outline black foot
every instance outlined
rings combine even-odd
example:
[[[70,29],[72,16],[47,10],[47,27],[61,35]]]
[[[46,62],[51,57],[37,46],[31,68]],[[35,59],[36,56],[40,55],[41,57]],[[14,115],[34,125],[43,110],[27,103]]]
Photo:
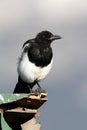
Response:
[[[38,95],[42,93],[46,93],[46,91],[40,87],[41,88],[37,88],[34,92],[37,96]]]

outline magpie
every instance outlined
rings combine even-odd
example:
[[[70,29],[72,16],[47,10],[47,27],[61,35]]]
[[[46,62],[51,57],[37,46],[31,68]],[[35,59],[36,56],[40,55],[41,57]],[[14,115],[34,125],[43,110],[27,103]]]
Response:
[[[23,45],[22,50],[22,52],[18,62],[17,70],[18,72],[18,83],[17,83],[13,93],[30,93],[33,87],[33,86],[37,84],[40,89],[41,89],[41,88],[38,82],[45,78],[48,74],[52,66],[53,58],[53,52],[51,46],[51,44],[54,40],[61,39],[61,36],[57,35],[53,35],[51,32],[47,31],[43,31],[39,33],[38,33],[34,39],[27,40]]]

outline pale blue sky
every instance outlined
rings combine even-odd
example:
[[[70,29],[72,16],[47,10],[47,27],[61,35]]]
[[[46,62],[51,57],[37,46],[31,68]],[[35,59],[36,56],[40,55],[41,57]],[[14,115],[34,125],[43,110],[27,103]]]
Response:
[[[53,43],[52,46],[54,54],[54,60],[52,70],[48,76],[45,80],[41,82],[41,86],[48,92],[48,102],[41,108],[42,112],[40,120],[42,124],[42,130],[51,130],[55,129],[62,130],[87,130],[87,72],[87,1],[85,0],[27,0],[12,0],[4,1],[0,0],[0,72],[1,76],[0,81],[0,92],[5,93],[12,92],[14,88],[17,81],[17,70],[16,70],[18,58],[20,56],[21,48],[24,42],[29,39],[34,37],[39,32],[43,30],[48,30],[55,34],[59,34],[63,37],[62,39]]]

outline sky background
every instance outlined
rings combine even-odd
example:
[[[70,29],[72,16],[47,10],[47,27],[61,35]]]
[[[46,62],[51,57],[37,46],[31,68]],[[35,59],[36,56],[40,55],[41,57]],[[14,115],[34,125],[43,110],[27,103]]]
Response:
[[[18,58],[20,54],[23,43],[27,40],[35,37],[37,33],[43,30],[48,30],[55,34],[61,35],[63,39],[53,42],[52,46],[54,54],[54,60],[52,69],[50,73],[46,79],[40,83],[43,88],[47,91],[48,95],[48,102],[43,105],[41,109],[42,113],[40,119],[42,126],[42,130],[87,130],[87,1],[85,0],[7,0],[9,1],[4,0],[0,0],[0,93],[12,93],[17,82],[17,66]]]

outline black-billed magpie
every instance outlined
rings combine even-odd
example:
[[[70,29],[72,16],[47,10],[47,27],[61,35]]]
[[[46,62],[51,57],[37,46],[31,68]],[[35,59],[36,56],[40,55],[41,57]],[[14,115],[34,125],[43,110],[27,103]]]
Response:
[[[23,45],[21,57],[19,59],[18,66],[17,70],[18,70],[19,77],[18,79],[18,83],[17,83],[13,93],[29,93],[32,88],[36,83],[39,87],[40,89],[40,85],[37,83],[46,77],[50,70],[52,65],[53,58],[53,54],[51,46],[51,44],[54,40],[61,39],[61,36],[57,35],[53,35],[51,32],[47,31],[43,31],[39,33],[38,33],[34,39],[31,39],[25,42]]]

